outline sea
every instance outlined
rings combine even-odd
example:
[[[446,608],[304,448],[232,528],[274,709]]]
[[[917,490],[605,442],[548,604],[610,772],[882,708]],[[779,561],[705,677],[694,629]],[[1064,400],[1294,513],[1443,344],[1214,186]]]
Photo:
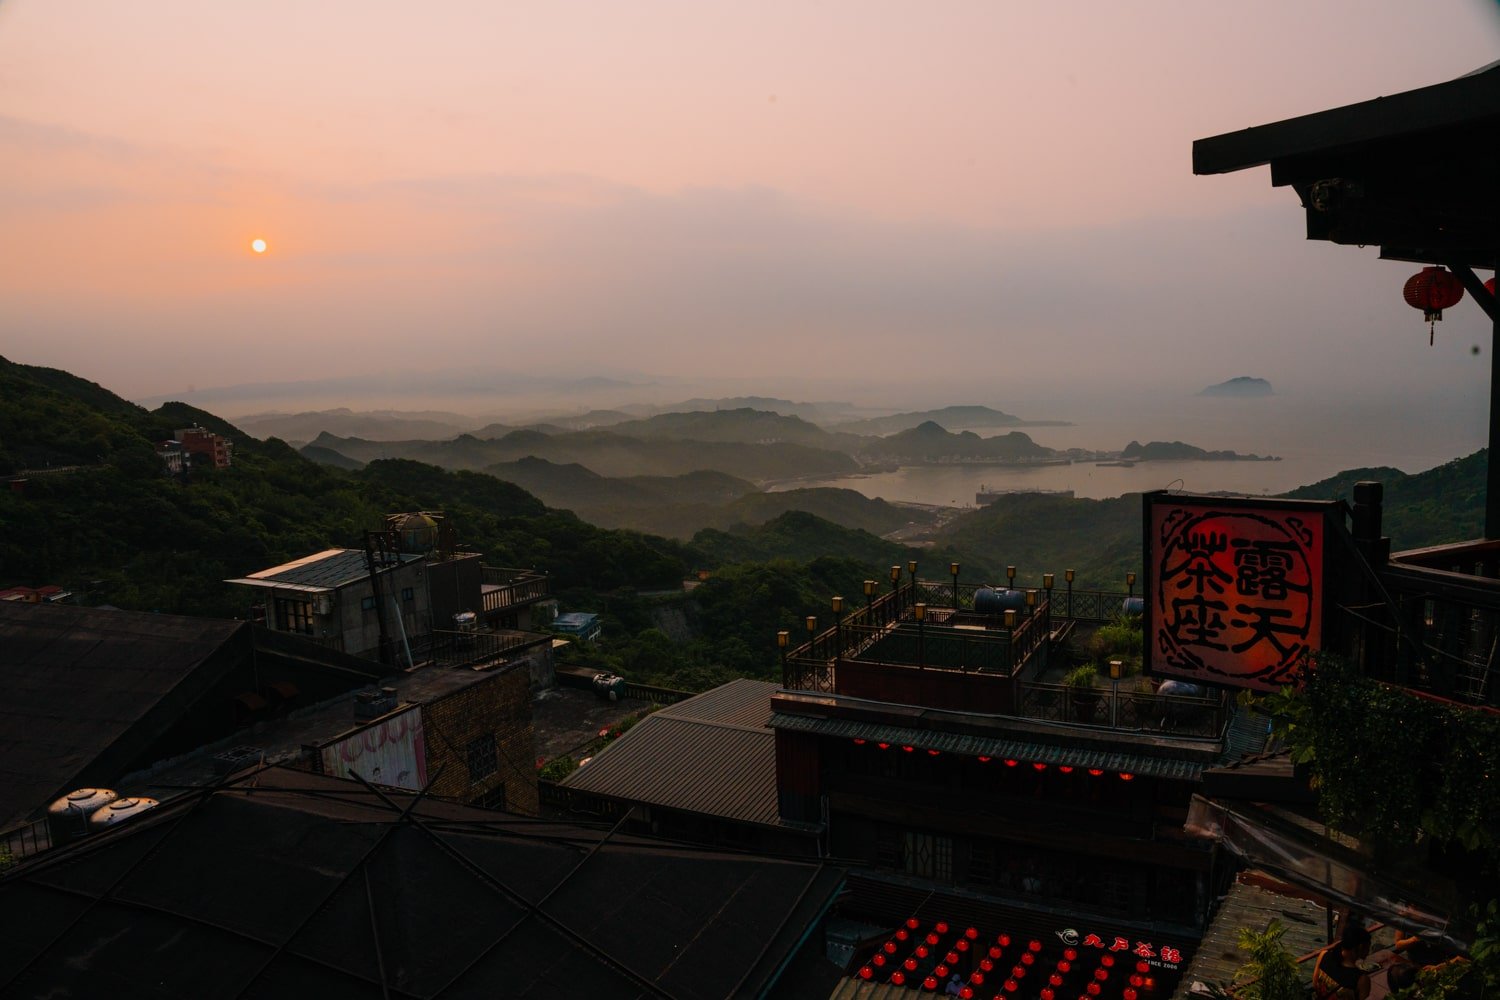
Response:
[[[1035,467],[988,465],[924,465],[892,471],[780,483],[770,488],[849,487],[871,498],[945,506],[972,506],[979,490],[1072,491],[1079,498],[1106,498],[1163,488],[1198,493],[1224,491],[1247,495],[1279,494],[1355,468],[1393,467],[1408,473],[1421,472],[1483,448],[1487,438],[1488,399],[1440,396],[1398,403],[1377,398],[1357,403],[1275,397],[1243,399],[1196,397],[1145,400],[1117,411],[1069,416],[1070,426],[1017,427],[1040,444],[1056,449],[1122,450],[1130,441],[1180,441],[1206,449],[1277,456],[1279,461],[1150,461],[1127,467],[1105,467],[1090,461]],[[971,429],[983,437],[1004,433],[1007,429],[951,427],[951,431]]]

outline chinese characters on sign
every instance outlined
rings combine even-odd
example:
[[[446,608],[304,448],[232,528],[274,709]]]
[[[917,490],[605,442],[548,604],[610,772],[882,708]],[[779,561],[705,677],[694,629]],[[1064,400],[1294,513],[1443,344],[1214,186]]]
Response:
[[[1194,680],[1271,690],[1291,680],[1308,653],[1319,648],[1322,637],[1324,510],[1319,504],[1278,505],[1273,502],[1228,501],[1220,498],[1153,494],[1147,497],[1147,642],[1150,671]]]
[[[1183,961],[1184,955],[1179,949],[1165,944],[1158,949],[1152,943],[1138,940],[1132,941],[1126,937],[1113,935],[1106,938],[1092,932],[1080,938],[1079,932],[1074,927],[1055,932],[1064,945],[1098,949],[1108,952],[1126,952],[1156,968],[1175,971]]]

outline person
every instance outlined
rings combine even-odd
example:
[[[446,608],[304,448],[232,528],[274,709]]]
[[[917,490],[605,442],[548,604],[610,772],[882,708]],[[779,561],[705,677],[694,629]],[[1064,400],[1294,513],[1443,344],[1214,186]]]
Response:
[[[1313,970],[1312,983],[1315,1000],[1367,1000],[1370,990],[1370,976],[1361,966],[1370,952],[1371,936],[1359,920],[1347,921],[1339,942],[1325,949],[1320,953]]]
[[[962,982],[959,973],[953,973],[948,982],[945,991],[949,996],[960,996],[962,992]]]

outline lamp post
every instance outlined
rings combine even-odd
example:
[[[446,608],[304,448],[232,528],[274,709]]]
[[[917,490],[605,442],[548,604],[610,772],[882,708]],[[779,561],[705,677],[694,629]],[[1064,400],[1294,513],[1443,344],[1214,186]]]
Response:
[[[901,576],[901,569],[900,565],[892,565],[890,568],[890,579],[894,603],[893,618],[899,618],[900,614],[900,603],[899,588]]]
[[[1035,609],[1037,597],[1037,593],[1035,589],[1028,589],[1025,593],[1025,597],[1026,613],[1028,618],[1032,617],[1035,613]]]
[[[1065,580],[1067,587],[1067,614],[1070,619],[1073,617],[1073,601],[1072,594],[1075,575],[1075,570],[1070,568],[1065,570]]]
[[[1112,690],[1111,707],[1111,727],[1117,727],[1118,693],[1118,683],[1123,671],[1123,662],[1118,659],[1111,659],[1109,663],[1109,672]]]
[[[831,600],[832,609],[835,616],[835,624],[836,640],[835,647],[837,655],[842,655],[842,618],[844,599],[840,596],[834,596]]]
[[[777,632],[777,642],[780,652],[781,662],[783,674],[783,687],[792,687],[787,670],[787,653],[789,642],[789,630],[782,629]]]
[[[1043,576],[1043,588],[1045,592],[1047,602],[1050,607],[1052,590],[1054,589],[1055,577],[1054,573],[1045,573]]]
[[[1129,594],[1129,598],[1133,599],[1133,591],[1137,576],[1135,572],[1131,571],[1126,574],[1126,578]]]
[[[1012,565],[1007,565],[1006,572],[1008,580],[1008,589],[1014,589],[1015,578],[1017,574],[1016,566]]]
[[[916,586],[916,576],[918,564],[916,560],[909,560],[907,566],[911,587],[911,599],[914,603],[917,595]]]
[[[873,596],[877,587],[876,581],[872,579],[867,579],[863,581],[863,588],[867,601],[867,607],[866,626],[873,626],[873,615],[872,608]]]
[[[955,613],[959,610],[959,584],[960,564],[956,561],[950,563],[949,571],[953,579],[953,606]]]

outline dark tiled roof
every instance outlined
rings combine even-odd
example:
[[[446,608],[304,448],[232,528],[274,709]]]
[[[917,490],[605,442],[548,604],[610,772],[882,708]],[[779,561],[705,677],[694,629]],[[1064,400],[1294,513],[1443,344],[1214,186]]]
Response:
[[[838,719],[822,719],[792,714],[774,713],[771,720],[771,728],[915,747],[943,752],[1045,763],[1053,765],[1123,772],[1176,780],[1197,781],[1205,767],[1200,761],[1058,745],[1036,741],[978,736]]]
[[[276,768],[242,774],[232,787],[187,796],[103,834],[25,864],[0,883],[0,908],[27,916],[8,936],[0,993],[11,995],[100,993],[240,997],[679,997],[688,999],[761,994],[842,885],[842,872],[821,865],[725,854],[369,790],[351,782]]]
[[[368,577],[369,571],[364,550],[331,549],[275,567],[269,568],[229,582],[263,586],[283,585],[321,589],[335,589]],[[396,557],[402,565],[421,560],[421,555],[399,553]]]
[[[114,611],[59,605],[0,602],[0,761],[0,829],[65,791],[71,780],[111,753],[122,767],[179,720],[183,705],[173,705],[174,695],[212,656],[250,626],[243,622]]]
[[[737,680],[648,716],[565,780],[566,787],[619,800],[699,813],[761,825],[803,827],[780,819],[777,800],[774,732],[765,726],[770,717],[769,699],[776,686],[765,682]]]

